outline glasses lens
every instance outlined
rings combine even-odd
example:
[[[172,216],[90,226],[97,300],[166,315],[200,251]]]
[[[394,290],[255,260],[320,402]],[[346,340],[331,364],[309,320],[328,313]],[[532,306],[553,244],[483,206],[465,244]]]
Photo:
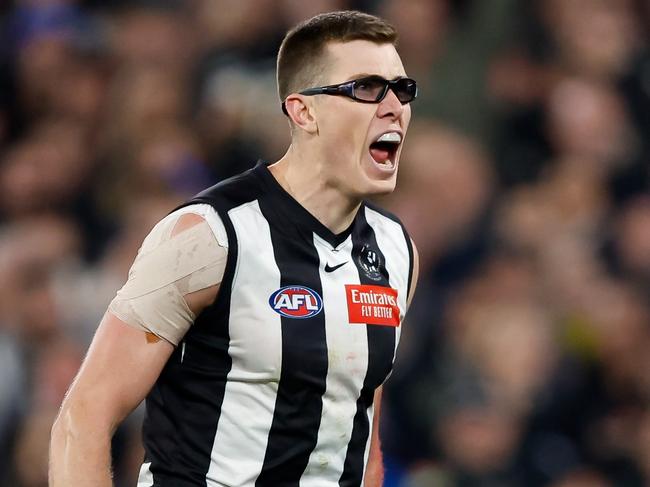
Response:
[[[371,77],[373,78],[366,78],[354,81],[353,88],[355,97],[360,100],[372,102],[377,101],[381,98],[383,94],[388,82],[381,78]]]
[[[417,86],[415,81],[409,78],[404,78],[397,80],[393,87],[393,89],[398,99],[402,103],[408,103],[415,99],[417,92]]]

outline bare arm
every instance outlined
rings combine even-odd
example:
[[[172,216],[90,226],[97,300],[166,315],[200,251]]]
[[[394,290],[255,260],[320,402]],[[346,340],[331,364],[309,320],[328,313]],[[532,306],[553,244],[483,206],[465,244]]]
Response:
[[[384,472],[383,457],[381,449],[381,444],[379,432],[381,405],[383,386],[376,389],[373,403],[375,406],[371,436],[371,442],[368,463],[366,467],[365,476],[364,487],[379,487],[383,486]],[[411,283],[411,292],[407,299],[409,307],[415,291],[419,272],[419,255],[414,243],[411,241],[414,255],[413,272]]]
[[[50,487],[79,486],[107,487],[112,485],[110,450],[111,439],[118,425],[141,401],[152,386],[173,350],[173,345],[163,340],[150,338],[144,331],[138,330],[126,324],[108,312],[102,320],[79,373],[68,393],[52,430],[50,453]]]
[[[411,238],[411,243],[413,251],[413,270],[410,289],[410,293],[407,299],[407,305],[409,308],[415,292],[419,275],[419,254],[416,246],[413,240]]]
[[[99,326],[80,371],[67,394],[52,430],[50,453],[49,486],[54,487],[108,487],[112,486],[110,448],[112,436],[120,422],[142,401],[153,385],[174,349],[171,343],[152,334],[129,325],[108,311]],[[196,316],[216,297],[219,286],[213,286],[185,296],[185,302]],[[197,222],[195,214],[182,217],[174,231],[181,231]]]
[[[381,406],[382,386],[375,391],[374,400],[374,412],[371,436],[370,451],[365,473],[364,487],[381,487],[383,484],[384,470],[379,431],[379,423]]]

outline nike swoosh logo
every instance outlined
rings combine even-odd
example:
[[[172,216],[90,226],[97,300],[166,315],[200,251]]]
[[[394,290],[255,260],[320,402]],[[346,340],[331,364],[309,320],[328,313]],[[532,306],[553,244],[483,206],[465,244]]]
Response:
[[[329,273],[334,271],[346,264],[349,261],[346,261],[342,263],[334,266],[329,266],[329,263],[326,263],[324,270]]]

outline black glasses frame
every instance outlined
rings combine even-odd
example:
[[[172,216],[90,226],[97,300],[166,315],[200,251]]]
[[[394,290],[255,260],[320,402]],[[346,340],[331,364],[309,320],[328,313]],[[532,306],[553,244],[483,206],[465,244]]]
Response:
[[[389,89],[393,91],[402,105],[409,103],[417,97],[418,90],[416,81],[411,78],[403,77],[392,80],[388,80],[379,76],[369,76],[337,84],[310,88],[300,91],[299,94],[307,96],[320,95],[320,94],[336,96],[345,96],[359,102],[372,104],[379,103],[384,99],[387,94]],[[379,82],[384,85],[382,90],[374,100],[370,100],[359,98],[355,93],[355,89],[357,84],[365,81]],[[400,100],[397,90],[397,85],[403,83],[412,83],[414,90],[412,98],[405,101]],[[282,103],[282,111],[288,116],[284,100]]]

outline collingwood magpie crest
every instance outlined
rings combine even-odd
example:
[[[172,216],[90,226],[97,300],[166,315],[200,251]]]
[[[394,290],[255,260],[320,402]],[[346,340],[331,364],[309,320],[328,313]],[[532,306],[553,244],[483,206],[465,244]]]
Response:
[[[366,244],[361,249],[357,258],[357,262],[360,268],[361,268],[368,278],[374,281],[379,281],[381,278],[381,270],[383,264],[381,254],[377,251],[373,250],[370,246]]]

